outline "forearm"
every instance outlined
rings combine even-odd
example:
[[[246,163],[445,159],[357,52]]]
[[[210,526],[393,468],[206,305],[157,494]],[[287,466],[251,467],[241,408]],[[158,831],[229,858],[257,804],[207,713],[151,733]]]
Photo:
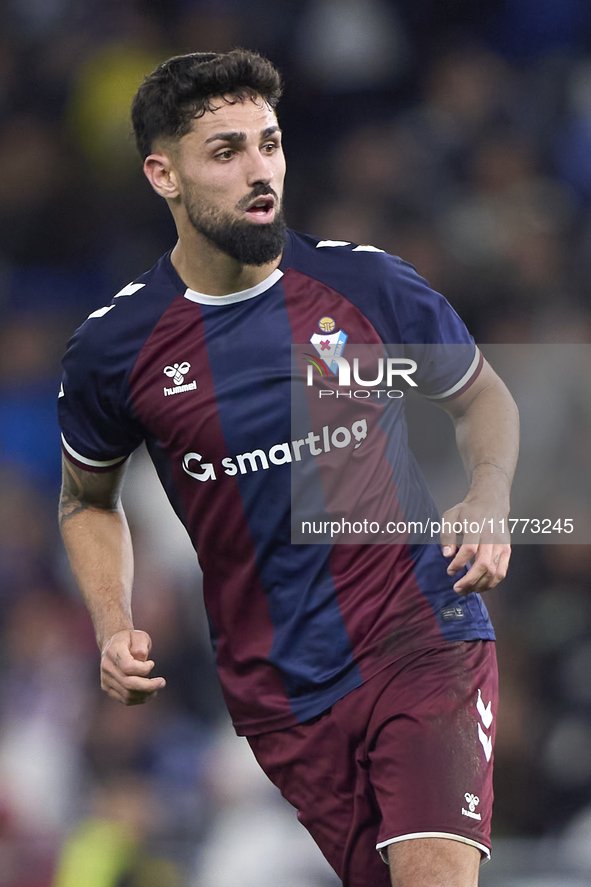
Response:
[[[131,596],[133,580],[133,553],[128,525],[121,505],[120,492],[126,466],[122,465],[107,472],[93,473],[75,465],[63,457],[63,478],[59,512],[60,527],[72,569],[92,618],[101,655],[101,687],[114,699],[126,705],[140,704],[152,697],[165,686],[164,678],[149,678],[155,663],[148,658],[152,641],[146,632],[132,629]]]
[[[444,513],[443,520],[448,525],[441,534],[443,556],[453,558],[448,567],[448,573],[453,576],[468,565],[468,572],[454,584],[455,591],[461,595],[494,587],[504,578],[509,564],[510,546],[505,520],[509,514],[511,485],[518,455],[519,435],[519,421],[517,408],[509,391],[486,361],[480,375],[470,388],[446,407],[455,422],[457,443],[470,483],[469,492],[462,501]],[[469,529],[456,531],[456,525]]]
[[[470,483],[470,491],[472,495],[484,493],[492,499],[491,504],[508,511],[510,490],[517,460],[519,445],[519,419],[516,405],[504,384],[499,380],[479,391],[463,414],[455,419],[457,445]]]
[[[131,597],[133,578],[133,554],[129,529],[121,504],[120,494],[125,470],[124,466],[103,473],[86,471],[63,458],[63,479],[59,507],[59,520],[61,532],[73,572],[93,621],[99,648],[103,649],[106,642],[116,631],[132,628]]]
[[[133,554],[130,534],[126,518],[121,508],[111,511],[91,507],[79,508],[74,514],[61,507],[60,512],[60,527],[72,570],[92,619],[98,644],[101,651],[108,639],[118,630],[133,628],[131,609],[131,594],[133,579]]]

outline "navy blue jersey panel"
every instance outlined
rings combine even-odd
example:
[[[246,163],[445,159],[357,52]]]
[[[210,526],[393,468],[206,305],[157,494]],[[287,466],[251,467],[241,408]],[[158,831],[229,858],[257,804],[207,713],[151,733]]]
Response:
[[[454,592],[446,572],[449,560],[443,556],[439,545],[411,546],[410,552],[415,564],[415,574],[419,586],[429,590],[429,602],[438,621],[441,632],[448,641],[479,639],[495,640],[495,634],[485,606],[478,594],[461,596]],[[465,570],[453,577],[452,582],[456,582]]]

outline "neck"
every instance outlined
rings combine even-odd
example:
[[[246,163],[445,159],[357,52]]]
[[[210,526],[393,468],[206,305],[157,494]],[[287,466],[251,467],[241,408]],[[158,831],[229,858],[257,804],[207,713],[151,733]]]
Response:
[[[195,237],[186,238],[181,235],[171,254],[171,261],[178,274],[187,287],[197,292],[214,296],[222,296],[248,289],[262,282],[279,266],[281,255],[269,263],[260,266],[246,265],[242,264],[217,248],[203,237],[195,232]]]

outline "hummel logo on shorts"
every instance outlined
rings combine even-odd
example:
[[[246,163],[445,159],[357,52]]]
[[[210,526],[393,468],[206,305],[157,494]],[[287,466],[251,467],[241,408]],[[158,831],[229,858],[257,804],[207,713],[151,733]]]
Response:
[[[481,820],[481,814],[474,811],[476,807],[479,803],[479,797],[471,793],[465,793],[464,797],[469,809],[462,808],[462,814],[476,820]]]

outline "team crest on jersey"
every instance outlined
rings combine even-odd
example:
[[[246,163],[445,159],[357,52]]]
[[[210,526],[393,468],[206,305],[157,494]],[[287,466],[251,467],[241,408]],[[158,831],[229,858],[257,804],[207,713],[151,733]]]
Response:
[[[324,316],[319,320],[318,325],[321,332],[326,333],[332,333],[336,326],[336,324],[333,318],[329,316]]]
[[[309,341],[314,347],[321,358],[321,362],[331,373],[336,374],[338,371],[338,364],[336,359],[342,354],[348,337],[346,333],[341,330],[334,332],[336,324],[333,318],[328,316],[324,316],[319,320],[318,325],[322,332],[313,334]]]
[[[164,387],[164,395],[169,396],[197,389],[197,381],[194,381],[184,385],[185,376],[189,372],[191,367],[190,363],[185,361],[181,363],[175,363],[171,365],[167,365],[163,370],[164,375],[172,379],[174,383],[174,387]]]

